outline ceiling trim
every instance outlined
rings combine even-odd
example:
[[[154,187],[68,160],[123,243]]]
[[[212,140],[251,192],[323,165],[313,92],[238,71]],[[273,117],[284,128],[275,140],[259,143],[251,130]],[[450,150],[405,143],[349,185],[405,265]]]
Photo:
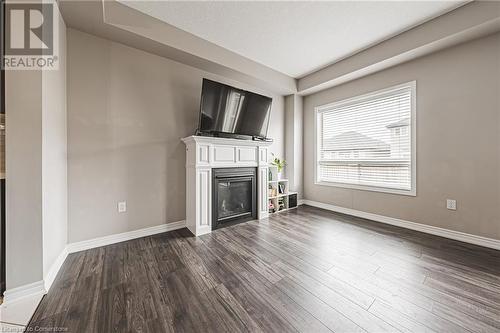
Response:
[[[239,82],[275,93],[283,95],[294,94],[297,90],[297,81],[293,78],[193,35],[127,6],[115,0],[94,0],[90,1],[66,0],[61,3],[61,12],[66,23],[69,27],[107,39],[154,54]]]
[[[393,37],[324,68],[299,79],[293,78],[191,34],[125,5],[116,0],[97,0],[89,1],[67,0],[60,3],[61,11],[68,26],[76,29],[179,62],[222,77],[282,95],[298,94],[307,95],[339,85],[445,48],[493,33],[500,30],[500,2],[472,2]]]
[[[343,60],[317,71],[298,80],[298,94],[307,95],[348,82],[359,78],[446,48],[499,31],[500,31],[500,2],[484,2],[472,2],[385,41]]]

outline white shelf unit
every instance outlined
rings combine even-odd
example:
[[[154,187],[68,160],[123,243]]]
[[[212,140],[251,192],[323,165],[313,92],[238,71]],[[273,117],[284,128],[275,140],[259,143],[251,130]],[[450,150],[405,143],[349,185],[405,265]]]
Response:
[[[292,209],[297,207],[296,203],[292,208],[290,204],[291,202],[290,197],[295,195],[295,203],[296,199],[297,193],[289,190],[289,182],[287,178],[278,178],[278,168],[273,165],[269,165],[268,186],[268,209],[270,214],[276,213]]]

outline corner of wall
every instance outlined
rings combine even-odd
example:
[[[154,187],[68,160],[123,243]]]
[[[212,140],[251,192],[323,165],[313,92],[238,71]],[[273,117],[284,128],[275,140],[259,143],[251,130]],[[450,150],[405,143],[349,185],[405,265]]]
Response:
[[[287,177],[289,178],[290,188],[294,191],[298,192],[298,197],[300,200],[303,196],[303,97],[296,94],[285,96],[285,158],[287,162]]]
[[[67,243],[67,228],[68,224],[67,203],[67,119],[66,82],[66,26],[61,14],[55,16],[58,32],[58,39],[54,44],[55,51],[58,56],[58,69],[42,70],[42,197],[42,221],[43,275],[44,280],[52,281],[58,270],[53,269],[63,263],[58,263]],[[56,12],[59,9],[56,4]]]

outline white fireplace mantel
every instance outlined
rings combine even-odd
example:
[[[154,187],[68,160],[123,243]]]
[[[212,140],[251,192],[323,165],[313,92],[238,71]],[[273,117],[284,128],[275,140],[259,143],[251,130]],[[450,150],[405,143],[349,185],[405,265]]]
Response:
[[[199,136],[190,136],[182,139],[186,146],[186,221],[188,229],[196,236],[212,232],[212,168],[257,167],[257,218],[262,219],[268,217],[268,200],[267,195],[269,152],[270,142]]]

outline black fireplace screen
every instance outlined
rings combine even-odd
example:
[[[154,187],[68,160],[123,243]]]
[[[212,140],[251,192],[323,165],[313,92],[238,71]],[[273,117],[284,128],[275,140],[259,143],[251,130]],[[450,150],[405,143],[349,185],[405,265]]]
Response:
[[[225,168],[223,169],[213,169],[213,201],[214,205],[213,210],[213,229],[228,225],[250,220],[256,218],[256,170],[253,168]]]
[[[251,213],[252,209],[252,183],[251,179],[240,180],[240,179],[222,181],[218,182],[218,215],[219,219],[223,219],[234,216],[238,216],[242,214]]]

